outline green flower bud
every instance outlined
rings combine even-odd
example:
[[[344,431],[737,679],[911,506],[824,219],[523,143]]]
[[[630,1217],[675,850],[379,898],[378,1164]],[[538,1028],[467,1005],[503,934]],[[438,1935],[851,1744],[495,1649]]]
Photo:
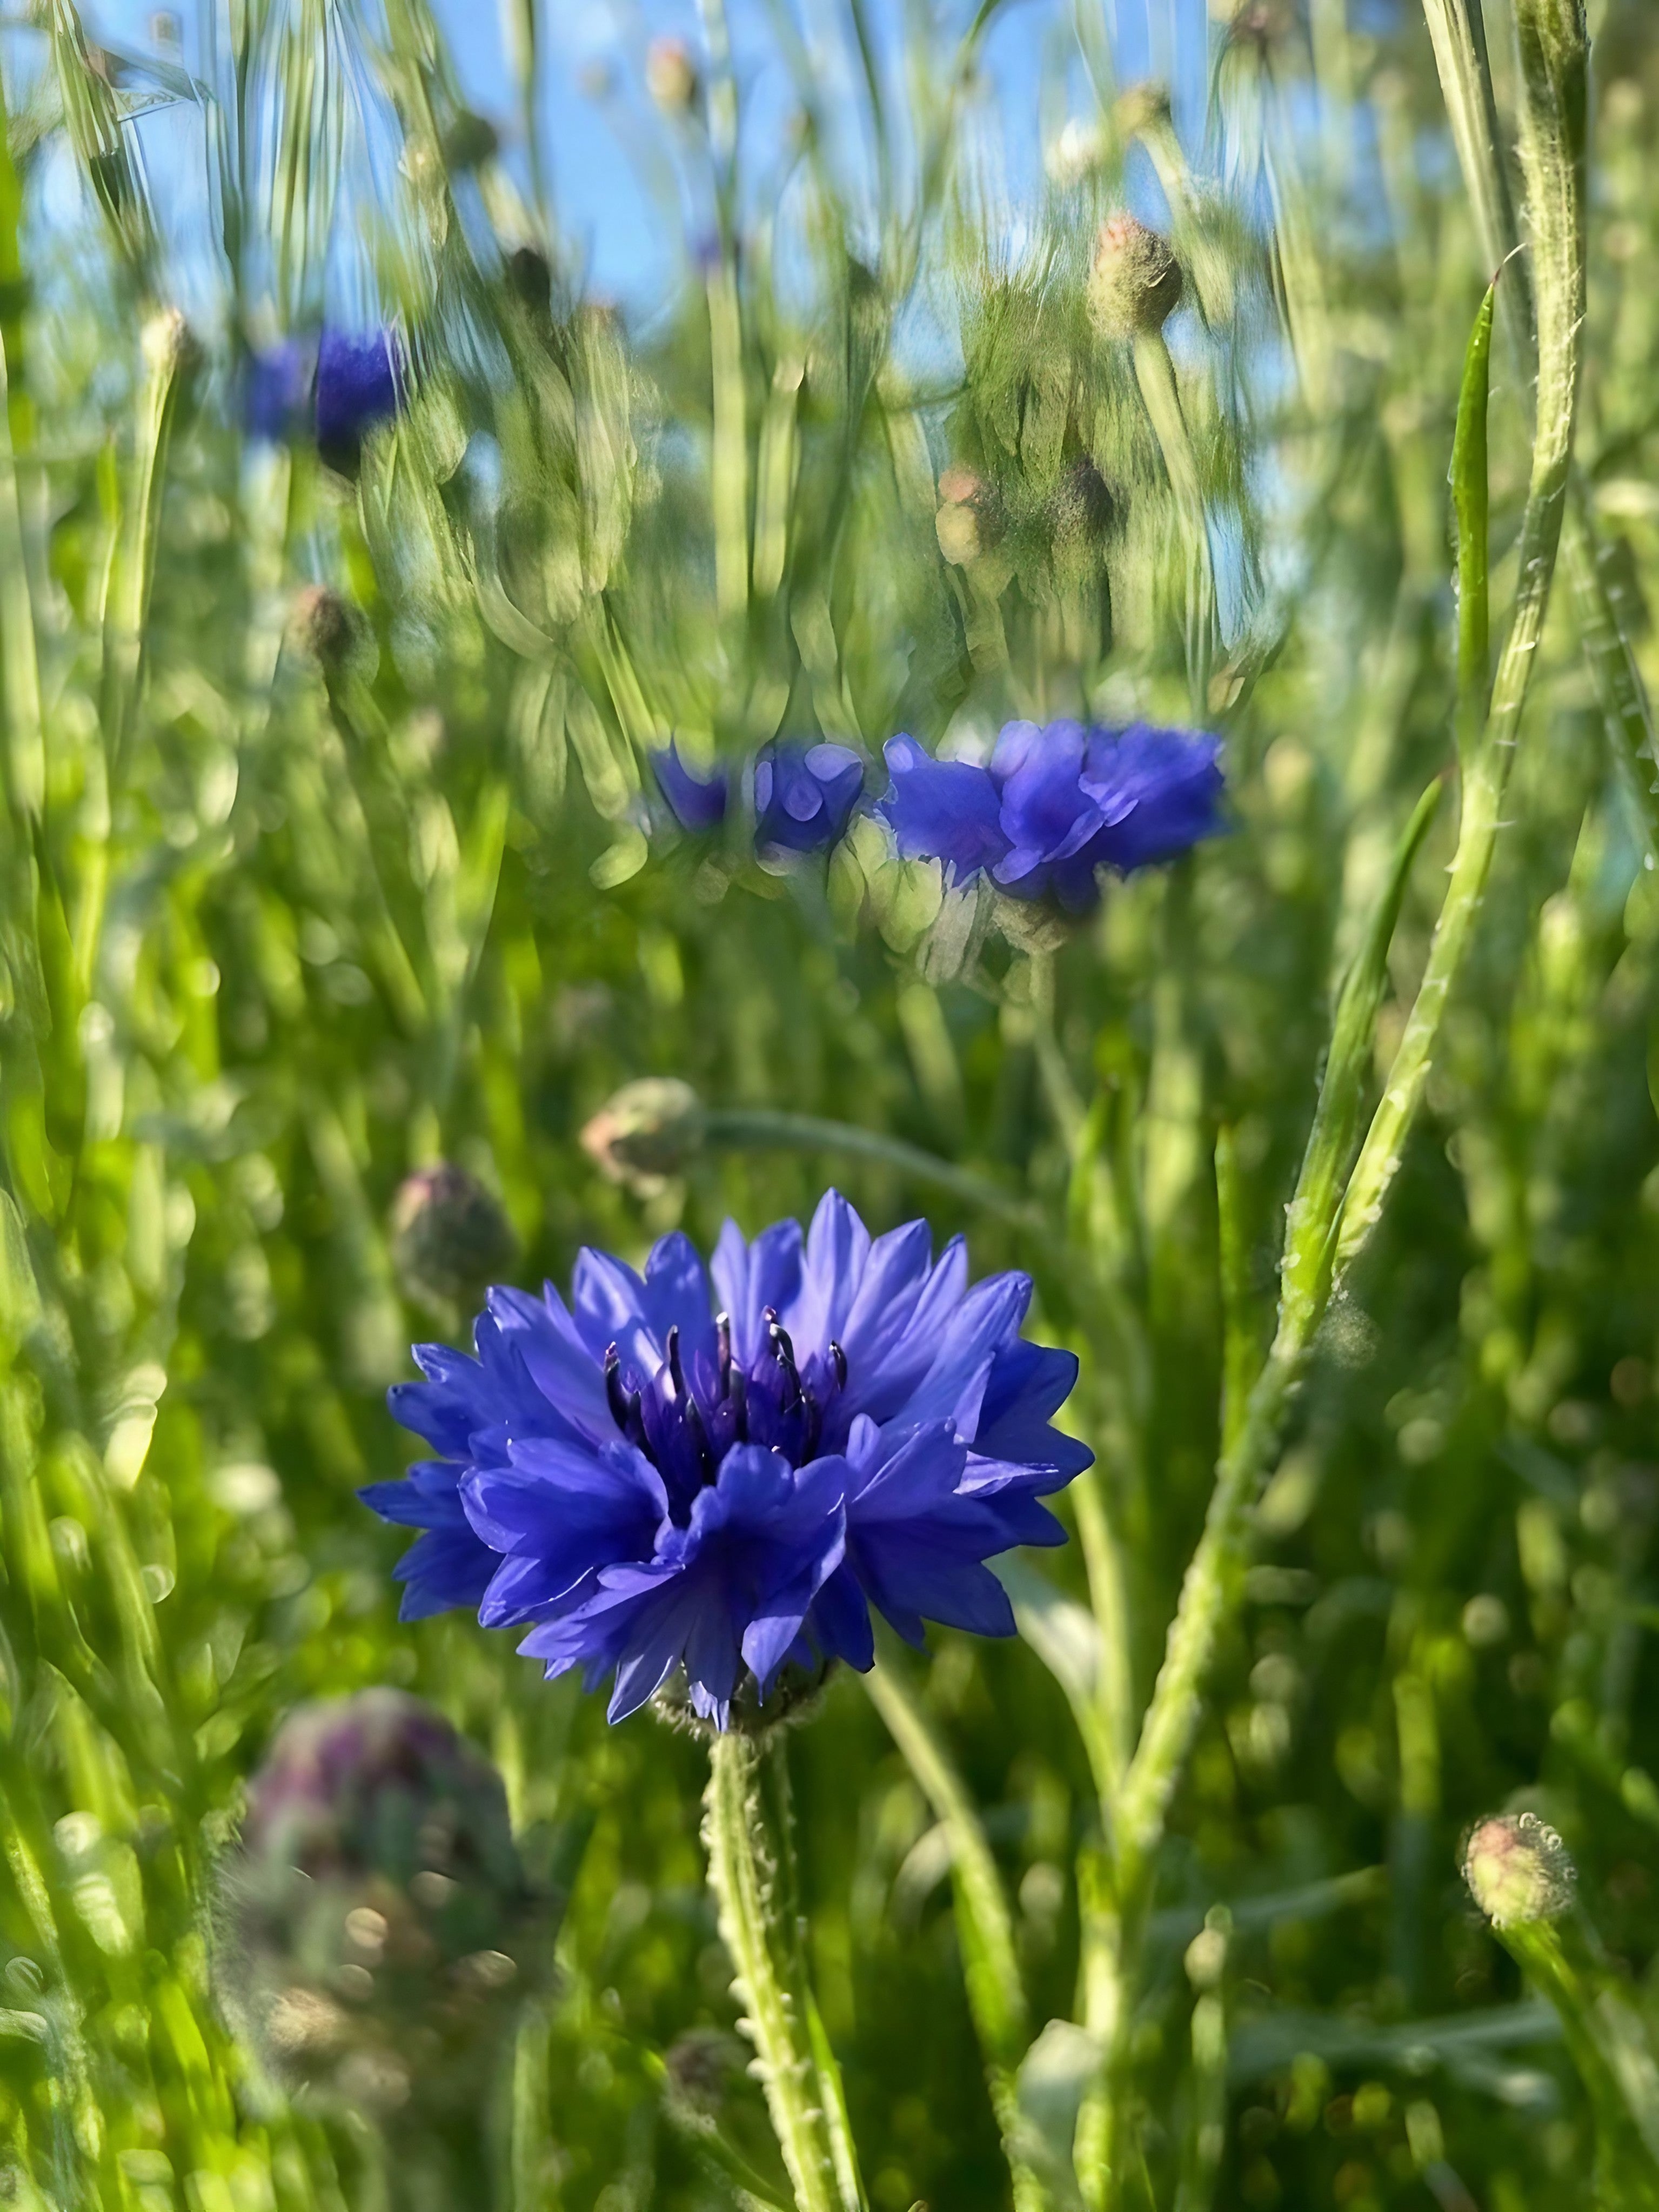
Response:
[[[1183,282],[1181,267],[1166,240],[1131,216],[1121,213],[1102,223],[1088,288],[1089,311],[1100,333],[1109,338],[1125,338],[1159,331],[1182,298]]]
[[[410,2100],[460,2107],[477,2097],[489,2062],[528,1978],[544,1917],[522,1875],[500,1776],[434,1710],[404,1692],[382,1687],[300,1708],[283,1725],[251,1784],[240,1845],[221,1869],[217,1981],[222,2008],[275,2075],[325,2100],[389,2113]]]
[[[515,1256],[518,1241],[499,1202],[475,1177],[454,1164],[441,1163],[406,1177],[394,1199],[391,1217],[391,1251],[395,1272],[404,1291],[421,1304],[445,1306],[476,1301],[491,1281],[504,1275]]]
[[[626,1085],[586,1123],[580,1133],[581,1145],[608,1178],[643,1195],[651,1195],[682,1170],[703,1142],[701,1101],[688,1084],[673,1078],[647,1078]]]
[[[1559,1834],[1531,1812],[1492,1817],[1478,1824],[1468,1838],[1463,1861],[1463,1875],[1480,1911],[1498,1928],[1559,1917],[1571,1905],[1577,1872]]]
[[[939,481],[939,506],[936,519],[936,533],[942,555],[953,566],[966,567],[995,545],[1004,534],[1006,520],[996,488],[965,467],[951,465],[942,472]]]

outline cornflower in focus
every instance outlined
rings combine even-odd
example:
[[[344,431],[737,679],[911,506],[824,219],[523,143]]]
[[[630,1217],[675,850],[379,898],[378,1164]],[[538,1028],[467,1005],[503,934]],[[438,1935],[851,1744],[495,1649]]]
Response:
[[[1091,1463],[1090,1451],[1049,1425],[1077,1377],[1074,1356],[1020,1338],[1033,1285],[1016,1272],[968,1286],[966,1248],[958,1237],[936,1259],[925,1221],[872,1238],[851,1205],[829,1192],[807,1232],[783,1220],[750,1243],[728,1222],[708,1269],[683,1234],[662,1239],[641,1274],[599,1251],[580,1255],[568,1307],[550,1285],[541,1298],[497,1288],[476,1326],[474,1358],[433,1345],[416,1351],[427,1381],[393,1389],[392,1410],[439,1455],[362,1495],[383,1517],[425,1532],[400,1564],[406,1618],[476,1603],[484,1626],[528,1627],[522,1648],[555,1675],[580,1666],[590,1689],[614,1671],[613,1720],[635,1711],[683,1668],[693,1711],[723,1729],[745,1679],[763,1701],[783,1667],[873,1663],[872,1605],[909,1641],[921,1643],[925,1619],[980,1633],[1012,1634],[1013,1613],[986,1560],[1017,1545],[1062,1542],[1060,1526],[1039,1502]]]
[[[890,827],[901,857],[940,860],[949,881],[959,886],[985,874],[1011,898],[1052,904],[1075,916],[1098,903],[1102,870],[1128,871],[1175,857],[1219,830],[1222,783],[1218,741],[1211,736],[1138,724],[1116,732],[1062,720],[1045,726],[1018,720],[1005,726],[988,765],[933,759],[909,736],[896,736],[884,749],[890,787],[874,810]]]

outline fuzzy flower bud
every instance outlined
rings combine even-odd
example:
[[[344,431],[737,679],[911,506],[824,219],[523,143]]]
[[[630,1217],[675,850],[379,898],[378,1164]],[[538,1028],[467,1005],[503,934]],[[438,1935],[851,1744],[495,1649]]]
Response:
[[[580,1143],[606,1177],[646,1196],[660,1188],[665,1180],[680,1172],[702,1144],[702,1107],[696,1093],[684,1081],[672,1078],[647,1078],[623,1085],[586,1124],[580,1133]]]
[[[1100,228],[1088,290],[1089,311],[1099,332],[1107,338],[1124,338],[1159,331],[1180,301],[1183,287],[1182,270],[1165,239],[1125,212],[1108,219]]]
[[[475,1299],[490,1282],[506,1273],[516,1252],[516,1237],[498,1201],[475,1177],[454,1164],[443,1163],[409,1176],[398,1188],[391,1213],[391,1251],[395,1271],[404,1289],[420,1304],[443,1305]]]
[[[1463,1875],[1480,1911],[1498,1928],[1559,1917],[1571,1905],[1577,1872],[1559,1834],[1531,1812],[1492,1817],[1478,1824],[1468,1838],[1463,1860]]]
[[[682,39],[665,35],[654,38],[648,46],[645,60],[645,76],[647,92],[659,108],[668,115],[687,114],[695,105],[700,88],[699,75],[690,49]]]
[[[299,1708],[283,1726],[251,1786],[240,1846],[221,1871],[219,1987],[224,2008],[279,2078],[346,2103],[391,2111],[411,2098],[471,2100],[525,1979],[540,1914],[522,1876],[500,1776],[434,1709],[398,1690],[378,1688]]]

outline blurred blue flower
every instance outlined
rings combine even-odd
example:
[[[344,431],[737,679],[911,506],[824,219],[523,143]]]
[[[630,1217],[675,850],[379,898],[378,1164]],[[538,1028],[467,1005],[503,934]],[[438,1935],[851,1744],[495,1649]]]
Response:
[[[309,349],[290,338],[251,354],[247,365],[244,393],[244,421],[248,435],[271,443],[282,443],[303,425],[313,367]]]
[[[325,329],[319,343],[314,416],[317,445],[325,457],[337,453],[355,458],[363,435],[377,423],[395,416],[405,395],[406,369],[402,347],[394,332],[383,330],[362,337]]]
[[[400,1564],[405,1618],[476,1603],[483,1625],[527,1627],[523,1648],[554,1674],[580,1666],[589,1689],[614,1671],[613,1720],[633,1711],[683,1667],[695,1711],[723,1727],[745,1668],[763,1698],[785,1662],[872,1663],[872,1605],[914,1642],[927,1619],[988,1634],[1013,1632],[1012,1608],[985,1560],[1016,1545],[1064,1540],[1042,1500],[1091,1463],[1091,1452],[1050,1425],[1077,1377],[1075,1358],[1020,1338],[1032,1284],[1012,1272],[968,1287],[966,1249],[958,1237],[935,1260],[928,1225],[919,1220],[873,1240],[850,1204],[829,1192],[805,1237],[795,1221],[776,1223],[750,1243],[728,1222],[708,1269],[681,1234],[659,1241],[641,1274],[606,1254],[580,1254],[568,1308],[550,1285],[541,1298],[495,1289],[475,1332],[476,1358],[430,1345],[416,1352],[427,1381],[395,1389],[392,1409],[441,1455],[362,1495],[384,1518],[424,1532]]]
[[[697,834],[716,829],[725,818],[728,803],[730,781],[727,770],[717,763],[708,776],[699,776],[680,759],[676,741],[672,738],[667,746],[652,755],[652,765],[664,798],[683,830]]]
[[[1042,726],[1022,720],[1005,726],[988,766],[935,760],[907,735],[893,738],[884,750],[891,782],[875,811],[888,823],[902,858],[941,860],[950,881],[961,884],[986,872],[1012,898],[1050,902],[1073,914],[1087,911],[1099,898],[1098,871],[1107,866],[1123,872],[1175,856],[1219,829],[1223,783],[1217,739],[1208,735],[1137,724],[1116,732],[1064,720]]]
[[[842,836],[862,793],[864,765],[861,757],[849,747],[828,741],[807,744],[785,740],[766,745],[757,757],[753,774],[757,847],[803,853],[829,848]]]

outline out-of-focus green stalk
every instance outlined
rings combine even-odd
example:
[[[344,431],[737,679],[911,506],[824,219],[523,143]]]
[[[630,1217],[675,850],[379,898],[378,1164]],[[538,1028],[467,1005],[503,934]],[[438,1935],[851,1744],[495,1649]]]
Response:
[[[1472,201],[1483,256],[1493,271],[1516,264],[1499,291],[1513,360],[1529,383],[1536,347],[1531,285],[1524,261],[1517,261],[1519,235],[1501,143],[1480,0],[1424,0],[1424,9],[1465,184]],[[1610,742],[1635,802],[1650,867],[1659,863],[1659,735],[1634,647],[1606,586],[1588,488],[1576,470],[1570,478],[1563,544],[1581,644]]]
[[[1587,39],[1578,0],[1521,0],[1517,11],[1525,92],[1520,143],[1531,216],[1539,339],[1538,405],[1531,482],[1521,537],[1516,604],[1494,683],[1490,717],[1467,775],[1458,848],[1422,982],[1344,1204],[1334,1263],[1339,1276],[1352,1264],[1377,1218],[1420,1099],[1447,999],[1462,963],[1490,868],[1521,718],[1547,608],[1565,507],[1577,395],[1585,281],[1583,187],[1586,114]]]
[[[808,1998],[793,1968],[797,1952],[778,1892],[787,1841],[769,1832],[760,1769],[766,1754],[752,1737],[731,1730],[712,1739],[703,1832],[721,1933],[735,1970],[737,1991],[745,2010],[741,2024],[757,2051],[757,2067],[799,2212],[862,2212],[857,2198],[847,2196],[837,2167],[810,2036]]]
[[[970,1796],[932,1729],[896,1656],[890,1638],[882,1637],[876,1667],[864,1678],[869,1694],[950,1840],[959,1944],[969,2004],[1012,2179],[1016,2212],[1041,2212],[1043,2191],[1018,2147],[1016,2071],[1029,2041],[1029,2019],[1016,1952],[1012,1923],[998,1870]]]

